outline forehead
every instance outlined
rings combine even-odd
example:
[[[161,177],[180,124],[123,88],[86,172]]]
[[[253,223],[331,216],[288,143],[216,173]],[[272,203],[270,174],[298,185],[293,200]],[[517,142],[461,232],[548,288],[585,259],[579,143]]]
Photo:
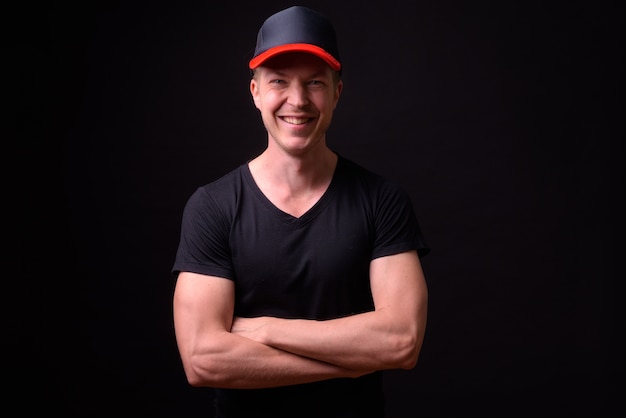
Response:
[[[311,54],[299,52],[291,52],[278,55],[268,60],[261,66],[257,69],[263,71],[267,70],[272,72],[291,73],[289,72],[303,73],[301,74],[308,73],[319,75],[331,75],[334,70],[323,60]]]

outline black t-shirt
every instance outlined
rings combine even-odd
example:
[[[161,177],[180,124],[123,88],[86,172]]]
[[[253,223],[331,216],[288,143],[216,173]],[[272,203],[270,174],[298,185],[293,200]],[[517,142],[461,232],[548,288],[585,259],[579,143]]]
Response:
[[[181,239],[172,272],[187,271],[231,279],[235,284],[235,316],[271,316],[325,320],[373,310],[369,279],[369,265],[372,259],[415,249],[422,257],[429,251],[421,232],[408,195],[395,184],[340,156],[333,178],[327,190],[316,204],[301,216],[297,218],[280,210],[265,197],[254,181],[246,163],[217,180],[196,190],[187,203],[183,215]],[[301,399],[293,393],[301,393],[304,398],[319,403],[332,398],[331,392],[355,393],[354,402],[370,404],[370,409],[380,409],[382,403],[380,378],[375,374],[356,379],[338,379],[286,388],[218,391],[218,405],[233,397],[239,405],[248,398],[261,399],[269,406],[275,408],[291,400]],[[324,416],[333,416],[329,409]]]

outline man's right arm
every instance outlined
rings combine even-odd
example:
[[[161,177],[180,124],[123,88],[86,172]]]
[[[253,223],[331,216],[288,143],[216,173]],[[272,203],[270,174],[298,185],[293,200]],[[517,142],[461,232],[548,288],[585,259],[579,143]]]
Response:
[[[178,277],[174,294],[173,303],[174,322],[177,344],[186,376],[190,385],[226,388],[264,388],[313,382],[338,377],[357,377],[368,372],[349,370],[270,347],[231,332],[234,308],[234,283],[227,279],[186,272],[181,272]]]

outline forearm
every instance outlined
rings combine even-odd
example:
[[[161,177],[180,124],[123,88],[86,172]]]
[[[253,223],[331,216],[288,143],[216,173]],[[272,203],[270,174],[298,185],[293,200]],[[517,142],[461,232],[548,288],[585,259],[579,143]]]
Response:
[[[263,388],[306,383],[340,377],[357,377],[367,372],[352,370],[295,354],[248,339],[231,333],[224,332],[206,340],[215,342],[197,346],[188,355],[183,357],[186,374],[190,384],[194,386],[203,386],[227,388]]]
[[[361,370],[379,370],[393,368],[410,368],[414,366],[423,338],[423,329],[416,329],[412,326],[395,323],[389,312],[383,309],[347,317],[324,321],[274,318],[236,318],[233,331],[249,338],[255,339],[263,344],[298,355],[333,364],[343,368]]]

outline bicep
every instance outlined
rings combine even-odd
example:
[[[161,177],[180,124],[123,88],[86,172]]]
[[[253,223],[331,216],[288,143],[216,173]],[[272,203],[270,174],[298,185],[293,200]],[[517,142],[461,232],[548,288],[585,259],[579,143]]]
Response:
[[[181,272],[178,277],[174,293],[173,306],[174,324],[177,342],[182,355],[191,354],[194,348],[203,345],[202,339],[216,332],[229,332],[232,323],[234,304],[234,283],[230,280],[222,278],[187,272]]]
[[[376,310],[383,309],[393,313],[395,318],[399,321],[414,321],[421,322],[425,321],[427,302],[427,289],[424,275],[418,255],[414,250],[394,255],[382,257],[373,260],[370,265],[370,279],[373,298]],[[417,324],[421,329],[423,324]]]

